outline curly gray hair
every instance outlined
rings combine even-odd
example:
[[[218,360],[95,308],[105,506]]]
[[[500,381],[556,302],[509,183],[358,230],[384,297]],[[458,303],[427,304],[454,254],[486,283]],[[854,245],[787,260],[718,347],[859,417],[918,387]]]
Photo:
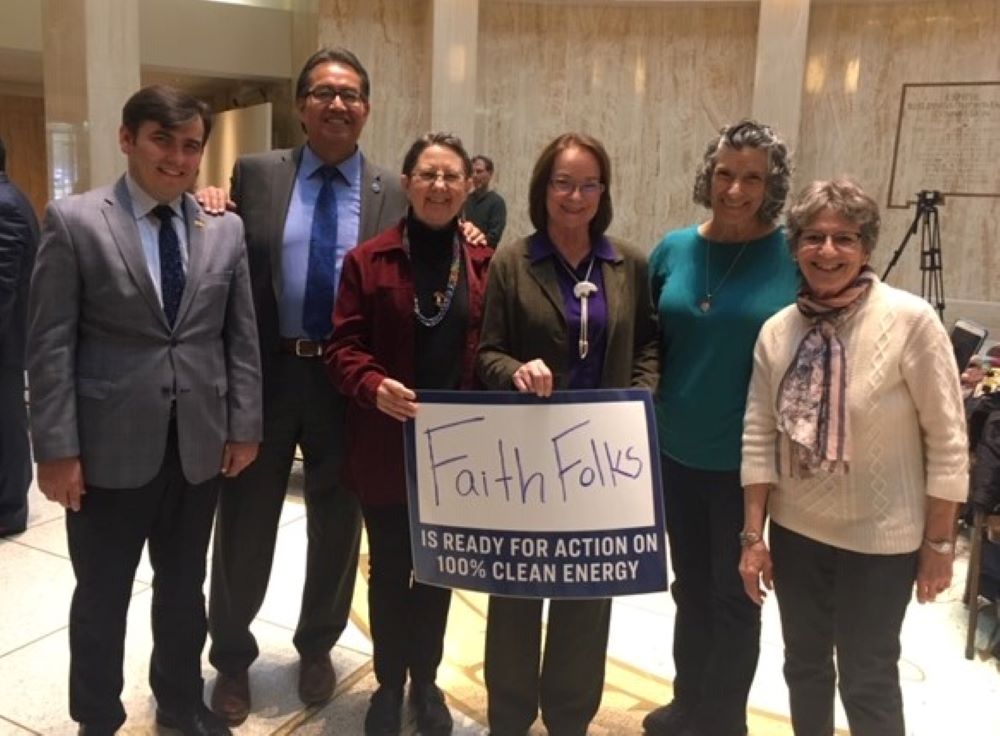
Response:
[[[871,254],[876,244],[880,228],[880,215],[878,206],[874,199],[868,195],[856,181],[848,178],[840,178],[831,180],[816,180],[807,185],[791,202],[787,215],[787,239],[794,255],[802,233],[822,211],[828,209],[858,226],[863,248],[866,254]]]
[[[784,206],[790,186],[791,167],[790,156],[786,145],[776,134],[771,127],[750,119],[743,119],[736,123],[722,127],[717,135],[709,142],[695,177],[693,199],[697,203],[711,209],[711,183],[720,150],[725,146],[738,150],[748,147],[762,150],[767,154],[768,166],[763,203],[757,213],[758,220],[769,225],[776,222]]]

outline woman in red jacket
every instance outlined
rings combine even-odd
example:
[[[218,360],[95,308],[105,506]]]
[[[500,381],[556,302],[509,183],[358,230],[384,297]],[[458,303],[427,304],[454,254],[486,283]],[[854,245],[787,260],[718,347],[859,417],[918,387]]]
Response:
[[[490,248],[472,246],[463,236],[458,218],[470,189],[471,162],[459,139],[449,134],[431,133],[416,140],[405,156],[401,181],[411,206],[402,222],[346,254],[333,317],[334,332],[325,357],[336,387],[348,397],[346,481],[360,499],[368,537],[370,558],[369,601],[375,672],[379,686],[371,700],[365,723],[366,736],[399,734],[403,688],[409,674],[410,699],[416,711],[418,730],[423,734],[451,734],[452,720],[435,679],[441,656],[451,591],[413,581],[404,471],[403,422],[417,415],[417,389],[472,389]]]

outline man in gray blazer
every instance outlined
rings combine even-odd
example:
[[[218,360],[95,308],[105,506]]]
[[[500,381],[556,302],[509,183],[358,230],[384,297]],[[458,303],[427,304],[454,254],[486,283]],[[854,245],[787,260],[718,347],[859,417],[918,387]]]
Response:
[[[240,477],[223,483],[215,534],[209,612],[211,638],[210,661],[219,672],[212,696],[212,708],[235,726],[245,720],[251,707],[248,669],[260,652],[249,628],[264,600],[271,571],[280,513],[297,445],[304,455],[304,489],[308,542],[305,580],[299,619],[293,641],[300,655],[298,690],[303,703],[325,702],[334,692],[335,678],[330,652],[347,625],[357,565],[360,519],[356,497],[340,482],[345,401],[330,384],[320,355],[330,334],[333,296],[345,252],[398,221],[407,207],[396,176],[374,165],[361,152],[357,143],[369,114],[370,81],[358,57],[344,49],[322,49],[307,60],[298,78],[295,104],[308,143],[297,148],[241,157],[234,167],[230,195],[245,226],[264,380],[264,438],[259,459]],[[328,246],[329,270],[314,269],[317,248]],[[200,194],[208,211],[218,210],[220,190]],[[311,295],[316,270],[327,289],[316,298]]]
[[[127,719],[120,699],[126,619],[135,571],[146,541],[153,567],[151,687],[157,701],[157,722],[186,734],[229,735],[229,728],[203,703],[200,659],[207,628],[202,584],[220,476],[235,477],[254,459],[261,435],[261,389],[257,338],[242,225],[237,217],[208,218],[187,191],[194,182],[212,120],[206,104],[168,87],[147,87],[134,94],[123,107],[119,141],[128,161],[127,173],[114,185],[52,202],[47,209],[29,299],[28,361],[32,432],[41,492],[67,509],[66,526],[76,582],[70,613],[70,713],[84,735],[111,734]]]
[[[26,527],[28,511],[27,499],[31,478],[31,457],[28,436],[28,423],[24,397],[24,378],[27,296],[39,235],[38,222],[30,202],[6,175],[6,148],[0,139],[0,538],[23,532]]]

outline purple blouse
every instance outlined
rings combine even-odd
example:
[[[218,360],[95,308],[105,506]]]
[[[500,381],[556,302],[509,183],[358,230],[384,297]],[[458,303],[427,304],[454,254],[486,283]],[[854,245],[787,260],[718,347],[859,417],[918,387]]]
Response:
[[[576,269],[572,268],[558,252],[546,233],[536,232],[530,239],[530,257],[533,264],[551,257],[563,300],[563,314],[567,328],[567,389],[590,389],[599,388],[607,343],[607,301],[603,284],[602,261],[613,262],[616,256],[608,240],[602,236],[592,246],[591,257],[583,260]],[[588,326],[587,333],[589,344],[587,357],[580,359],[579,344],[581,317],[581,300],[572,293],[577,282],[588,280],[597,287],[597,291],[588,298]]]

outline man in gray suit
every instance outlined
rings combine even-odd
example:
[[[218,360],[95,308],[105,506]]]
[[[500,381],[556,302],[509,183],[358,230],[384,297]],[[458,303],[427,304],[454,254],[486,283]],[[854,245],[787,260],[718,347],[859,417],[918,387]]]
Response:
[[[264,380],[264,438],[259,459],[240,477],[226,482],[221,492],[214,545],[209,613],[211,639],[210,660],[219,673],[212,696],[212,708],[235,726],[246,718],[251,707],[248,669],[260,652],[249,628],[265,597],[273,559],[279,518],[296,446],[304,455],[304,488],[308,542],[305,580],[299,619],[293,641],[300,655],[298,690],[303,703],[320,703],[331,697],[336,683],[330,653],[347,624],[357,565],[360,519],[356,497],[340,483],[345,402],[329,382],[321,356],[330,332],[334,292],[345,252],[400,220],[407,207],[396,176],[372,164],[361,152],[357,143],[369,114],[370,80],[358,57],[344,49],[322,49],[307,60],[298,78],[295,104],[308,143],[297,148],[241,157],[234,166],[230,196],[245,225]],[[203,195],[208,211],[219,209],[219,189]]]
[[[27,299],[30,280],[39,234],[37,219],[29,201],[6,175],[6,148],[0,139],[0,538],[23,532],[27,522],[27,497],[31,479],[31,462],[24,394],[24,373]]]
[[[84,735],[111,734],[127,719],[120,699],[126,619],[135,571],[146,541],[155,575],[152,598],[153,649],[148,679],[157,701],[157,722],[187,735],[229,735],[229,728],[203,703],[200,659],[207,628],[202,584],[220,476],[235,477],[255,458],[261,434],[261,389],[257,338],[242,224],[237,217],[207,218],[187,191],[194,182],[212,120],[206,104],[168,87],[147,87],[134,94],[123,107],[119,141],[128,161],[127,173],[113,185],[50,203],[46,213],[29,302],[28,360],[32,430],[40,491],[65,507],[70,554],[77,582],[70,610],[70,713]]]

